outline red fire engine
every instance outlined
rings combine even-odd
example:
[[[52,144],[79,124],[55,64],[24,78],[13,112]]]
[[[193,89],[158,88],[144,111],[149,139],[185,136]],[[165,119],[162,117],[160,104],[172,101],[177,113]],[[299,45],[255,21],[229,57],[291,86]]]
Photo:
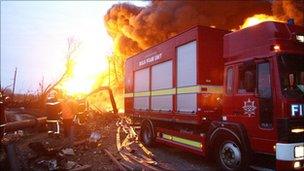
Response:
[[[265,22],[260,24],[234,32],[201,26],[196,26],[138,54],[128,59],[125,66],[125,112],[135,121],[140,121],[141,125],[140,137],[143,143],[148,146],[156,142],[166,144],[208,157],[215,157],[223,170],[241,170],[253,165],[256,157],[262,155],[271,161],[265,165],[281,170],[304,169],[304,50],[304,28],[296,25],[274,22]]]

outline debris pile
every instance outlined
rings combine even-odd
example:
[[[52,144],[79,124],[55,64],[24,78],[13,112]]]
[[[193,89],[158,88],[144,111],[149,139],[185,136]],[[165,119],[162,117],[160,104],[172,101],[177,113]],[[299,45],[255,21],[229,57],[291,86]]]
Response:
[[[59,136],[55,136],[52,134],[48,134],[47,131],[39,133],[35,132],[36,133],[18,131],[18,134],[13,134],[15,138],[14,143],[17,157],[20,162],[20,168],[27,170],[116,170],[118,169],[105,152],[104,149],[110,149],[111,152],[117,151],[115,144],[115,135],[116,127],[115,123],[119,117],[110,113],[101,113],[92,111],[88,111],[88,115],[87,122],[81,125],[77,124],[74,125],[75,136],[72,143],[70,139],[64,137],[61,132]],[[1,164],[1,168],[9,168],[6,163],[8,159],[1,154],[0,162]],[[22,134],[23,138],[19,138]]]

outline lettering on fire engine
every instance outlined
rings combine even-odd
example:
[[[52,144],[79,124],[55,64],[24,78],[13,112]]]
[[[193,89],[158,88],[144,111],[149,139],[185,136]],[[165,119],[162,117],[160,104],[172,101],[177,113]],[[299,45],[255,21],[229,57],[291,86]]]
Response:
[[[294,116],[303,116],[304,112],[304,105],[302,104],[292,104],[291,107],[291,115]]]
[[[249,118],[251,115],[255,115],[255,113],[256,107],[254,103],[255,103],[255,101],[251,101],[250,98],[246,101],[244,101],[244,106],[242,108],[244,109],[244,113],[245,115],[249,115]]]
[[[161,53],[156,55],[155,55],[147,58],[141,61],[139,61],[138,65],[141,66],[145,65],[158,60],[161,59],[162,54]]]

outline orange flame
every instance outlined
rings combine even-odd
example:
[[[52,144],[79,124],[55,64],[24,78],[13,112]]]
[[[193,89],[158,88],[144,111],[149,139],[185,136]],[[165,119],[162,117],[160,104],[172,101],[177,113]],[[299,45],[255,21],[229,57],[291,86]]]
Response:
[[[282,21],[278,19],[278,18],[274,16],[270,16],[265,14],[255,14],[254,16],[250,17],[249,17],[244,21],[243,25],[240,26],[240,30],[241,29],[252,26],[256,25],[262,22],[269,21],[277,21],[281,22]]]
[[[103,65],[99,63],[98,65],[92,61],[88,60],[85,58],[80,57],[76,59],[74,68],[73,69],[70,77],[62,83],[60,87],[67,95],[79,97],[80,96],[85,95],[89,93],[93,90],[96,80],[101,72],[105,72],[108,66],[104,63]]]

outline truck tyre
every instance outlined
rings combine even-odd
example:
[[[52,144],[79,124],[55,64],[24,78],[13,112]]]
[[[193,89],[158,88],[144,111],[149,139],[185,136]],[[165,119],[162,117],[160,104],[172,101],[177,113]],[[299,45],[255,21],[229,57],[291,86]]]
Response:
[[[140,139],[141,141],[145,146],[150,147],[153,145],[154,141],[155,138],[153,129],[153,125],[149,124],[151,123],[147,121],[145,121],[141,124]]]
[[[216,153],[216,157],[217,161],[221,168],[221,170],[236,171],[247,170],[247,165],[248,161],[245,153],[245,149],[243,148],[241,144],[234,136],[226,135],[224,136],[219,136],[220,140],[217,141]]]

